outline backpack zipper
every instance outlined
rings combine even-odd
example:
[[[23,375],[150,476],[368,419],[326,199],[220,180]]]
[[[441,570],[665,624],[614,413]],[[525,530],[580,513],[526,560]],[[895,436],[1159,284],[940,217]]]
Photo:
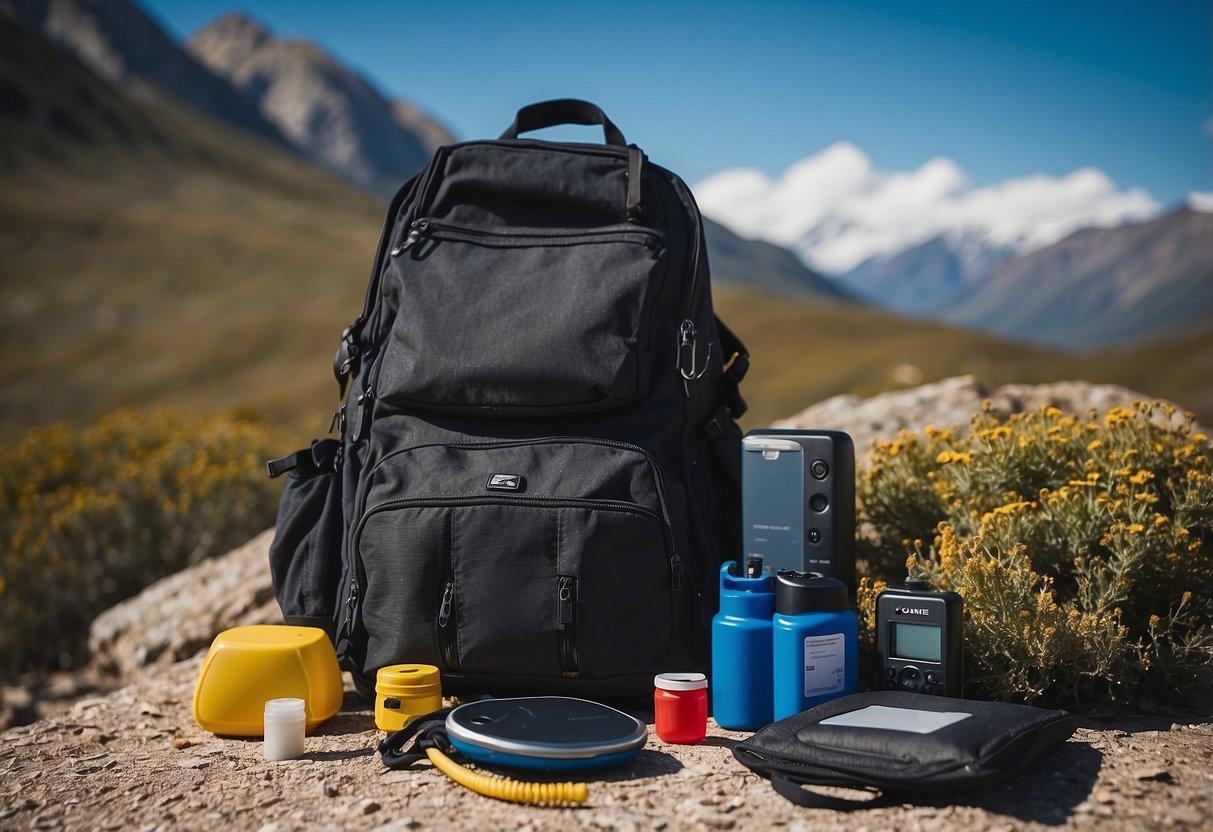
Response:
[[[376,514],[405,507],[452,507],[482,505],[516,505],[545,508],[583,508],[609,510],[646,516],[661,523],[662,519],[659,513],[643,505],[622,501],[594,498],[562,497],[558,498],[517,496],[509,497],[502,494],[487,495],[483,494],[453,494],[390,500],[379,504],[365,514],[359,523],[355,533],[356,543],[367,521]]]
[[[655,229],[627,223],[585,228],[562,228],[556,229],[521,227],[480,228],[449,223],[426,218],[419,218],[411,223],[410,230],[403,241],[391,250],[392,257],[401,255],[420,242],[423,238],[464,242],[483,245],[514,246],[522,247],[535,245],[564,246],[610,242],[629,242],[657,248],[663,245],[665,236]]]
[[[668,534],[667,542],[671,557],[671,571],[681,575],[682,565],[678,556],[671,518],[666,501],[666,490],[661,470],[653,456],[642,447],[622,441],[586,437],[550,436],[524,440],[501,440],[481,442],[431,442],[399,449],[386,455],[372,467],[362,481],[365,487],[362,493],[356,496],[356,516],[361,518],[358,524],[359,530],[366,520],[365,504],[371,484],[378,469],[396,456],[415,451],[433,447],[444,447],[475,450],[488,450],[500,448],[523,447],[547,444],[580,444],[621,449],[636,453],[644,457],[653,474],[663,523]],[[651,511],[638,504],[620,503],[620,505]]]
[[[559,663],[562,675],[569,676],[579,676],[577,643],[576,638],[576,578],[571,576],[559,576],[557,606]]]
[[[628,153],[627,148],[603,145],[545,142],[533,140],[519,140],[474,140],[440,148],[426,168],[419,176],[423,177],[415,191],[417,198],[414,204],[419,211],[428,211],[433,197],[432,191],[437,170],[443,166],[453,150],[476,145],[501,146],[505,145],[518,148],[548,150],[556,149],[583,155],[626,158]],[[371,280],[376,283],[380,269],[376,269]],[[391,227],[385,224],[384,235],[390,234]],[[388,216],[394,220],[394,212],[390,211]],[[399,244],[393,248],[392,256],[398,256],[394,250]],[[439,155],[444,161],[439,165]],[[368,291],[368,309],[370,293]]]
[[[694,221],[694,231],[690,256],[690,269],[689,282],[685,291],[680,316],[682,320],[679,326],[677,367],[685,382],[695,380],[703,376],[710,364],[712,344],[710,342],[704,357],[703,367],[697,370],[694,363],[697,359],[697,348],[698,330],[692,316],[694,305],[698,291],[700,264],[700,252],[703,235],[702,220],[693,196],[690,191],[678,177],[671,174],[672,186],[686,201],[689,216],[700,217]],[[685,357],[693,363],[687,365],[682,364]],[[721,355],[722,362],[727,362],[728,357]]]
[[[340,646],[343,642],[347,643],[352,639],[355,613],[359,589],[358,577],[351,577],[349,593],[343,604],[345,610],[340,631],[334,642]]]
[[[562,675],[574,677],[579,675],[578,656],[575,627],[576,617],[576,578],[569,576],[559,576],[557,599],[558,637],[558,659]],[[455,600],[455,583],[452,577],[445,582],[437,620],[440,653],[447,670],[458,671],[460,666],[457,643],[457,622]]]
[[[455,603],[455,584],[453,578],[449,578],[445,583],[437,620],[439,645],[442,658],[447,670],[459,671],[459,662],[457,644],[457,627]]]

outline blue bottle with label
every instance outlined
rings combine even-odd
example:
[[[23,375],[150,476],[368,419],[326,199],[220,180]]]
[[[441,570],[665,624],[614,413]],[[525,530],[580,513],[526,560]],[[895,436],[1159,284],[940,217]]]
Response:
[[[733,730],[756,730],[772,722],[772,618],[774,611],[773,575],[763,573],[762,557],[753,557],[747,560],[744,576],[738,573],[738,565],[732,561],[725,563],[720,572],[720,610],[712,621],[712,715],[721,727]]]
[[[850,609],[847,588],[840,580],[815,573],[785,571],[775,575],[775,613],[772,626],[773,698],[773,718],[779,720],[840,696],[858,692],[858,625],[856,613]]]

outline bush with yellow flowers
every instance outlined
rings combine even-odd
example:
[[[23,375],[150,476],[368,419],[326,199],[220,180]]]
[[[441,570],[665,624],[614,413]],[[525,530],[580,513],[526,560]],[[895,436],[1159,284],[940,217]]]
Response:
[[[116,411],[88,429],[76,430],[66,423],[31,431],[16,448],[0,448],[0,531],[5,547],[0,570],[0,677],[31,669],[75,666],[87,657],[87,628],[95,615],[157,579],[211,555],[224,552],[273,524],[278,487],[266,477],[263,461],[282,444],[272,431],[252,420],[229,416],[192,418],[178,408],[154,407]]]
[[[998,699],[1068,704],[1181,694],[1213,666],[1213,456],[1208,437],[1194,431],[1192,415],[1181,418],[1169,405],[1139,403],[1135,408],[1115,408],[1101,418],[1064,415],[1054,407],[1001,420],[985,412],[976,415],[966,432],[933,429],[875,445],[869,468],[860,475],[861,556],[867,559],[867,575],[860,586],[861,624],[872,639],[875,596],[884,583],[910,575],[965,597],[966,693]]]

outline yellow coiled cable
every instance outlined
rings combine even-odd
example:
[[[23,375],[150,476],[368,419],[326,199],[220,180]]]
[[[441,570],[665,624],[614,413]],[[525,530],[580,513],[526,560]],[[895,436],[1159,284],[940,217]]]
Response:
[[[543,804],[582,803],[588,799],[588,787],[586,783],[530,783],[473,771],[455,762],[437,748],[426,748],[427,756],[436,767],[461,785],[481,795],[506,801],[530,804]]]

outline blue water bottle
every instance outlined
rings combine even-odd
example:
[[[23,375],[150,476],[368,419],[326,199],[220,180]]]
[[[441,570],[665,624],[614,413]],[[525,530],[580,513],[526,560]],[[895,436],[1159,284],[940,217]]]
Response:
[[[773,621],[773,686],[774,720],[780,720],[842,695],[858,691],[858,659],[857,614],[849,608],[847,588],[840,580],[815,573],[785,571],[775,575],[775,613]]]
[[[726,562],[720,571],[720,610],[712,622],[712,653],[713,717],[721,727],[736,730],[755,730],[772,722],[771,620],[774,610],[773,576],[763,574],[762,557],[752,557],[747,560],[744,575],[734,574],[740,571],[734,561]]]

